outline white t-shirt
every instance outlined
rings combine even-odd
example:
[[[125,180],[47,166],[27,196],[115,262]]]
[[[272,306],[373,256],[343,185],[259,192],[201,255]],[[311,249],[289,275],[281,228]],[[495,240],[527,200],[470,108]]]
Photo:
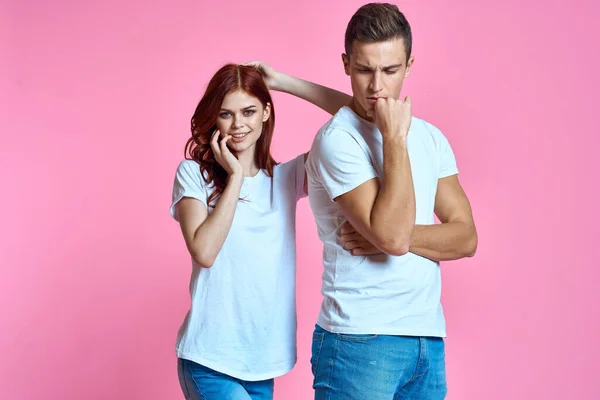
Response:
[[[323,258],[322,293],[324,297],[317,324],[329,332],[355,334],[378,334],[445,337],[445,321],[440,301],[441,289],[441,275],[438,263],[412,253],[401,256],[378,255],[374,256],[354,256],[344,249],[339,238],[340,227],[347,220],[334,199],[375,177],[381,178],[383,170],[383,147],[381,134],[374,124],[362,119],[349,108],[345,106],[321,128],[314,141],[306,164],[310,205],[316,220],[319,236],[324,245]],[[413,117],[407,141],[416,198],[416,224],[434,224],[434,205],[438,179],[458,173],[454,156],[448,141],[438,129],[423,120]]]
[[[244,178],[240,196],[247,201],[238,201],[232,225],[223,246],[211,268],[202,268],[192,260],[193,266],[190,285],[191,307],[179,331],[176,344],[177,356],[200,364],[225,374],[248,381],[264,380],[283,375],[292,369],[296,361],[296,324],[295,279],[296,254],[295,237],[295,217],[297,200],[304,196],[304,153],[296,158],[274,167],[272,180],[262,169],[253,177]],[[196,198],[206,205],[213,185],[207,186],[195,161],[184,159],[177,168],[170,211],[175,218],[175,205],[184,197]],[[215,209],[206,207],[210,213]]]

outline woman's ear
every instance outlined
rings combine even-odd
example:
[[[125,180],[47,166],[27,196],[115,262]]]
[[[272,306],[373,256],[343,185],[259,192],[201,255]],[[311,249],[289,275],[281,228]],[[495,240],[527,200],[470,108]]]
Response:
[[[271,111],[271,104],[269,103],[268,102],[263,111],[263,117],[262,122],[266,122],[270,117]]]

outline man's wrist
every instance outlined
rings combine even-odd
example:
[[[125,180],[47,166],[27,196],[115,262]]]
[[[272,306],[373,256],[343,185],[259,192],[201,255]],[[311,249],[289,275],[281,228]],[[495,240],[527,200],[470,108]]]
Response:
[[[392,146],[395,148],[406,148],[407,144],[407,135],[408,134],[399,132],[398,134],[382,134],[384,143]]]
[[[274,88],[274,90],[286,93],[291,93],[292,89],[292,85],[293,83],[291,78],[288,74],[281,72],[276,72],[276,75],[274,80],[276,83],[276,88]]]

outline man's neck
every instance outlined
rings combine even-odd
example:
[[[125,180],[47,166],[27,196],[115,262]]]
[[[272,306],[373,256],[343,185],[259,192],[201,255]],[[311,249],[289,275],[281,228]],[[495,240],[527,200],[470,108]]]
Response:
[[[367,113],[354,97],[353,97],[350,105],[349,106],[358,116],[365,120],[369,122],[374,123],[374,119],[367,116]]]

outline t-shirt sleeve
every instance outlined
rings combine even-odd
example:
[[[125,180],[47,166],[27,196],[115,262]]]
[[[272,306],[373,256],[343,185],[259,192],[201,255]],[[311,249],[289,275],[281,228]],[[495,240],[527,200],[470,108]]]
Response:
[[[310,165],[311,170],[325,189],[332,201],[338,197],[354,189],[369,180],[378,176],[366,150],[350,133],[338,128],[332,128],[317,138],[311,150]]]
[[[437,145],[438,149],[439,165],[439,178],[443,178],[454,175],[458,174],[458,170],[454,153],[449,142],[445,136],[440,132],[438,138]]]
[[[295,176],[296,200],[300,199],[307,196],[307,194],[304,189],[305,175],[306,175],[305,162],[304,158],[306,153],[302,153],[296,157],[295,162]]]
[[[173,186],[172,201],[170,209],[170,213],[173,218],[177,220],[176,213],[176,205],[182,198],[187,197],[196,199],[202,202],[208,209],[207,202],[207,192],[205,186],[205,182],[201,175],[200,167],[194,160],[183,160],[179,165],[176,172]]]

